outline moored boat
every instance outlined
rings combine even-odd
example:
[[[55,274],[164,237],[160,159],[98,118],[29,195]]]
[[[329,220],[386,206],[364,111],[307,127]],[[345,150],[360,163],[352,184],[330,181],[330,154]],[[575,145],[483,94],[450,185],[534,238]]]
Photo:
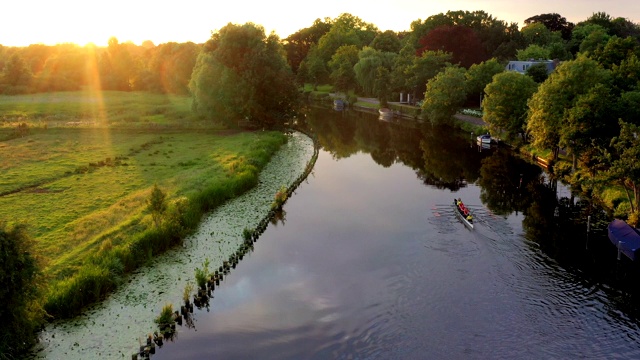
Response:
[[[624,221],[619,219],[614,219],[608,226],[608,236],[610,240],[617,248],[619,253],[623,254],[633,261],[640,257],[640,235],[638,230],[628,224]]]
[[[488,134],[479,135],[477,138],[478,143],[485,144],[491,144],[492,140],[492,139],[491,135],[487,133]]]
[[[466,226],[472,229],[474,228],[473,220],[473,216],[471,214],[469,210],[460,199],[454,199],[454,207],[456,208],[455,212],[457,215],[462,221]]]
[[[389,120],[393,119],[394,115],[393,110],[392,110],[388,108],[380,108],[379,111],[380,119],[385,120]]]

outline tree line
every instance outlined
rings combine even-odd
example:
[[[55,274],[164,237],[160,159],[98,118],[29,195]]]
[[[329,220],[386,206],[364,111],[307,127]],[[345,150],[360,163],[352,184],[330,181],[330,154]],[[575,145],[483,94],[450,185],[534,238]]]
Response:
[[[98,47],[94,45],[80,46],[73,44],[60,44],[52,46],[33,44],[26,47],[8,47],[0,45],[0,93],[9,95],[42,92],[65,91],[73,91],[88,87],[104,90],[161,92],[175,94],[188,94],[188,84],[195,61],[201,47],[194,43],[166,43],[157,46],[148,41],[139,46],[129,42],[121,43],[115,38],[110,38],[107,47]]]

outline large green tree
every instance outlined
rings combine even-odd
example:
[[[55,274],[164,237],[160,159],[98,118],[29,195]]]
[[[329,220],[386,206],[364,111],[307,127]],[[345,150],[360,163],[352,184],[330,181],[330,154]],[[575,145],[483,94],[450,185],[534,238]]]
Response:
[[[297,73],[301,63],[307,56],[312,46],[317,44],[320,38],[331,29],[331,19],[326,18],[323,20],[319,19],[316,19],[311,27],[304,28],[292,34],[283,40],[285,50],[286,50],[288,62],[294,72]]]
[[[358,61],[354,66],[355,75],[358,82],[365,94],[374,94],[374,89],[379,67],[384,67],[390,72],[394,65],[397,54],[389,52],[384,52],[376,50],[370,47],[366,46],[358,54]]]
[[[178,94],[188,94],[189,90],[188,86],[197,57],[200,51],[200,46],[192,42],[182,43],[169,42],[157,46],[153,46],[147,49],[145,56],[149,59],[144,69],[138,76],[134,84],[134,89],[146,90],[163,93]]]
[[[367,23],[357,17],[347,13],[343,13],[337,18],[333,22],[330,30],[323,35],[318,41],[316,52],[316,56],[320,57],[326,64],[329,61],[338,48],[345,45],[354,45],[359,49],[370,44],[378,32],[377,26]]]
[[[357,84],[356,77],[354,70],[354,66],[359,60],[358,54],[359,52],[355,45],[347,45],[339,48],[333,56],[331,60],[328,64],[331,71],[331,79],[334,86],[334,90],[347,93],[349,89],[355,88]]]
[[[529,108],[527,123],[527,131],[532,137],[534,146],[544,149],[553,149],[553,159],[557,158],[560,144],[561,129],[568,119],[568,114],[567,110],[572,108],[580,95],[587,93],[594,86],[608,81],[610,75],[607,70],[603,69],[598,63],[584,55],[580,55],[574,60],[561,63],[545,82],[541,84],[538,90],[532,97],[528,104]]]
[[[496,59],[494,58],[478,64],[475,64],[470,67],[466,73],[467,83],[467,93],[469,97],[473,97],[473,99],[479,99],[480,105],[482,100],[481,99],[484,95],[485,86],[492,82],[494,75],[501,73],[505,71],[505,66]]]
[[[572,23],[567,21],[566,18],[557,13],[547,13],[530,17],[524,20],[524,24],[527,25],[537,23],[543,24],[547,29],[553,32],[559,31],[561,33],[563,40],[570,40],[572,31],[575,25]]]
[[[537,90],[537,85],[535,81],[528,76],[511,71],[496,74],[493,78],[493,81],[486,86],[485,90],[486,96],[483,101],[483,119],[488,125],[491,132],[497,134],[504,132],[505,138],[510,140],[514,139],[520,134],[524,132],[527,113],[527,102]]]
[[[566,149],[573,158],[573,166],[575,170],[578,159],[588,168],[592,168],[595,164],[593,163],[598,154],[595,150],[606,146],[617,133],[619,128],[617,121],[618,104],[608,85],[602,84],[596,84],[585,93],[577,96],[572,107],[566,110],[565,119],[560,132],[560,146]]]
[[[452,118],[459,108],[466,101],[466,84],[465,69],[457,66],[449,66],[428,82],[422,107],[423,112],[433,125],[451,125],[453,121]]]
[[[196,111],[207,118],[223,121],[230,125],[236,124],[240,121],[249,121],[256,126],[270,128],[280,126],[295,113],[299,95],[293,74],[287,63],[278,37],[273,33],[267,37],[263,27],[250,23],[242,25],[228,24],[213,35],[205,45],[197,60],[190,84],[190,89],[193,95],[193,106]]]
[[[0,77],[0,92],[8,94],[26,93],[30,91],[30,86],[32,82],[33,78],[32,72],[20,54],[14,53],[5,65]]]
[[[99,64],[100,76],[103,89],[114,90],[127,91],[132,89],[133,80],[138,70],[137,65],[130,53],[129,48],[126,44],[119,43],[117,38],[113,37],[109,39],[107,51],[103,53]]]
[[[441,51],[425,51],[418,57],[412,57],[412,62],[405,68],[403,76],[406,78],[404,87],[400,88],[401,91],[408,90],[405,92],[412,94],[414,99],[423,98],[426,90],[426,83],[440,72],[448,65],[449,65],[452,58],[452,54]]]
[[[401,42],[397,34],[390,30],[388,30],[377,34],[369,46],[377,50],[384,52],[391,52],[398,53],[402,46]]]

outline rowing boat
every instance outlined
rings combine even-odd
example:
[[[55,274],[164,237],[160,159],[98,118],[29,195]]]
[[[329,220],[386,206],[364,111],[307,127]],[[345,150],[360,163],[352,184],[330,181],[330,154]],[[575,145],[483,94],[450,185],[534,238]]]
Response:
[[[461,201],[454,199],[454,202],[455,212],[465,225],[471,229],[475,228],[474,227],[472,218],[471,221],[467,219],[463,212],[463,210],[459,204],[458,203],[458,202],[462,203]],[[467,213],[470,214],[470,212]]]

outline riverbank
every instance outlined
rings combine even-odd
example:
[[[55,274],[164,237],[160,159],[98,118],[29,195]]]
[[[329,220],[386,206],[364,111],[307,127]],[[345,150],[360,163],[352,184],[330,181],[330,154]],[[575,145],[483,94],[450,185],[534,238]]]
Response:
[[[144,266],[156,256],[177,245],[198,226],[204,213],[255,186],[259,180],[259,173],[273,155],[287,141],[283,132],[247,132],[222,130],[214,124],[203,124],[189,117],[189,99],[185,97],[170,97],[144,93],[105,92],[101,98],[82,92],[67,92],[0,98],[0,155],[3,180],[0,186],[0,221],[12,224],[27,223],[29,236],[34,239],[34,247],[29,250],[40,262],[43,275],[37,285],[41,291],[35,302],[46,310],[52,319],[75,316],[85,310],[88,305],[103,299],[137,269]],[[148,201],[154,184],[164,193],[166,210],[155,222],[148,208]]]
[[[194,234],[185,239],[184,244],[152,259],[147,266],[128,277],[127,282],[101,302],[90,307],[82,315],[70,320],[52,322],[40,335],[40,342],[33,357],[40,359],[83,359],[95,357],[112,358],[129,357],[139,349],[138,339],[158,329],[154,319],[166,303],[180,304],[185,283],[194,279],[194,270],[209,258],[211,268],[218,268],[234,252],[243,241],[243,231],[247,228],[256,228],[264,215],[269,211],[275,193],[284,185],[288,185],[304,172],[314,150],[313,141],[303,134],[294,133],[263,169],[256,187],[220,206],[206,216]]]

